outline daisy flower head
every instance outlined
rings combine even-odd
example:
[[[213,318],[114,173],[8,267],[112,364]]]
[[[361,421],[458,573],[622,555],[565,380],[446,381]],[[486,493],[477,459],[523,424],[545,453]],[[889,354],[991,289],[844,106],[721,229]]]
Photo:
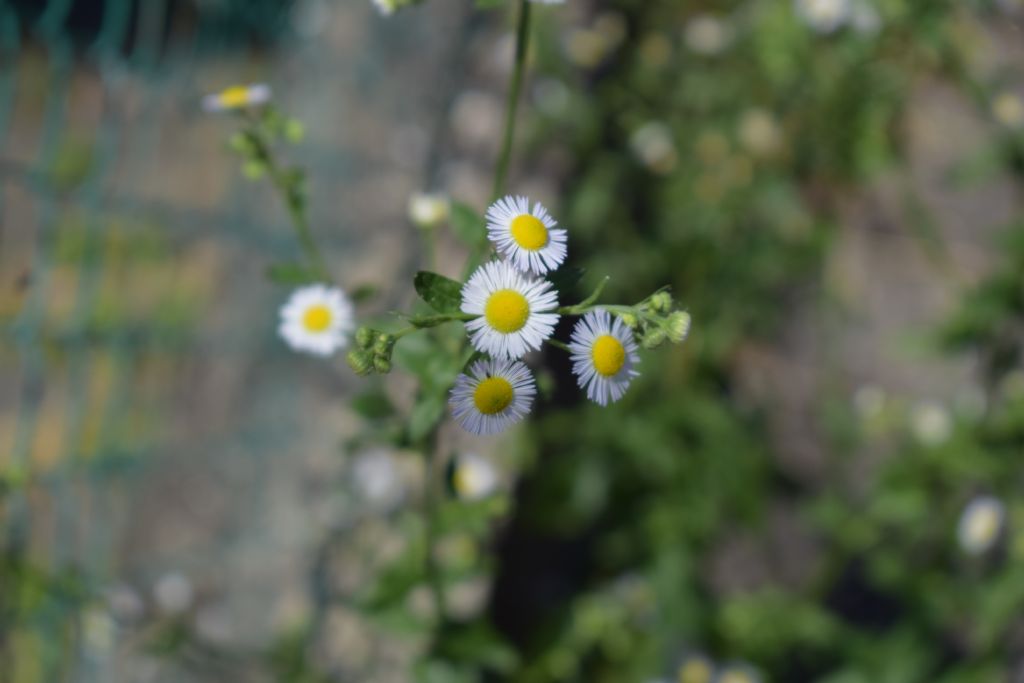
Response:
[[[488,208],[486,215],[488,236],[502,255],[524,273],[542,275],[559,267],[565,259],[567,251],[566,243],[567,235],[565,230],[557,228],[557,223],[540,203],[535,202],[531,210],[529,199],[525,197],[507,196],[498,200]]]
[[[458,377],[451,392],[449,403],[456,421],[468,432],[479,435],[489,435],[501,432],[524,418],[530,410],[536,391],[535,382],[528,368],[520,361],[486,359],[478,361],[471,366],[468,372]]]
[[[466,323],[472,345],[478,350],[496,358],[507,359],[519,358],[529,351],[538,349],[552,334],[559,318],[553,311],[557,306],[557,296],[549,282],[530,278],[517,271],[510,263],[493,260],[477,269],[463,288],[461,309],[464,313],[480,316]]]
[[[229,87],[217,93],[206,95],[202,100],[202,110],[209,112],[218,112],[233,111],[265,104],[270,101],[272,93],[270,87],[265,84],[253,84],[251,85],[242,85]]]
[[[999,538],[1005,523],[1006,511],[1004,504],[997,498],[987,495],[977,497],[970,501],[961,514],[958,525],[957,532],[958,542],[965,553],[972,555],[980,555],[992,548]]]
[[[820,34],[829,34],[834,32],[844,25],[850,18],[851,12],[851,0],[795,0],[795,9],[797,14],[811,29]]]
[[[346,295],[339,288],[318,284],[301,288],[293,292],[280,311],[279,333],[293,350],[306,352],[320,356],[328,356],[347,345],[349,336],[355,327],[353,306]]]
[[[569,344],[573,369],[581,389],[585,389],[589,399],[603,405],[619,400],[624,394],[633,378],[639,374],[634,368],[639,363],[638,348],[632,332],[620,318],[613,318],[604,309],[588,313],[578,321],[573,330]]]
[[[679,683],[711,683],[714,675],[714,665],[710,659],[703,655],[699,654],[689,654],[680,663],[676,673],[676,678]]]
[[[465,453],[457,456],[450,461],[447,473],[448,484],[453,494],[458,498],[464,500],[475,501],[484,499],[496,491],[499,481],[499,472],[491,460],[473,453]]]
[[[715,679],[715,683],[762,683],[762,678],[756,669],[747,664],[731,664],[722,669]]]

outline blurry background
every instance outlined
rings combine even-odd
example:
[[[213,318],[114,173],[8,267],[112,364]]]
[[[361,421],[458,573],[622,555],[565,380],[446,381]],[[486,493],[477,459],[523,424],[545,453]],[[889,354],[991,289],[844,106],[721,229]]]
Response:
[[[563,355],[545,354],[547,394],[527,427],[500,440],[444,435],[453,452],[482,451],[503,470],[503,486],[481,524],[450,532],[438,550],[451,575],[451,614],[437,622],[418,573],[420,457],[395,447],[380,419],[411,392],[399,375],[369,389],[337,360],[329,366],[288,352],[275,334],[277,309],[287,293],[264,279],[267,264],[298,253],[277,198],[243,178],[224,144],[233,121],[199,112],[201,95],[235,83],[269,82],[279,107],[304,121],[308,137],[286,154],[310,170],[313,228],[341,285],[380,288],[367,314],[407,305],[421,251],[405,210],[410,193],[427,188],[483,209],[488,197],[512,55],[511,6],[485,10],[438,0],[384,17],[360,0],[0,0],[0,331],[0,681],[644,681],[660,677],[687,683],[770,681],[848,683],[1024,681],[1024,497],[1024,379],[1018,358],[1024,330],[1024,8],[1014,1],[832,0],[690,3],[617,0],[535,8],[534,47],[510,189],[543,201],[570,231],[570,265],[586,269],[577,299],[608,272],[608,300],[636,301],[666,282],[695,319],[686,345],[644,354],[644,374],[621,403],[603,411],[580,400]],[[456,276],[463,251],[445,237],[439,271]],[[988,517],[957,533],[964,510],[982,495]]]

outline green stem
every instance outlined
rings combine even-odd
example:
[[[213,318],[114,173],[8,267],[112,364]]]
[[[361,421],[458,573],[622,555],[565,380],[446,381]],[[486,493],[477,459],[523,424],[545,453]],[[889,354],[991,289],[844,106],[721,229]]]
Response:
[[[401,331],[395,335],[400,337],[414,330],[434,327],[448,322],[457,321],[465,322],[479,317],[478,315],[459,312],[457,313],[443,314],[420,316],[408,316],[407,320],[413,326]]]
[[[566,352],[571,352],[570,347],[565,343],[553,338],[548,338],[550,339],[545,340],[549,345],[562,350]]]
[[[588,312],[596,310],[605,310],[611,313],[617,313],[624,314],[628,313],[637,314],[635,306],[617,305],[608,305],[604,304],[596,305],[589,305],[582,303],[576,305],[559,307],[555,311],[562,315],[583,315]]]
[[[263,137],[259,129],[259,122],[249,115],[250,128],[246,131],[254,147],[255,155],[266,167],[271,183],[283,199],[288,215],[309,265],[319,280],[329,280],[329,274],[324,260],[312,235],[307,217],[305,197],[303,195],[302,180],[296,169],[282,169],[275,156],[270,145]]]
[[[531,0],[519,0],[519,11],[516,35],[515,62],[506,107],[503,142],[496,170],[492,194],[492,199],[496,199],[501,195],[504,188],[511,156],[515,127],[515,118],[525,67],[528,46]]]
[[[427,468],[424,501],[424,512],[426,520],[426,549],[425,568],[438,620],[443,622],[447,611],[443,577],[435,555],[438,537],[437,518],[441,492],[441,452],[438,446],[438,426],[433,430],[427,441]]]

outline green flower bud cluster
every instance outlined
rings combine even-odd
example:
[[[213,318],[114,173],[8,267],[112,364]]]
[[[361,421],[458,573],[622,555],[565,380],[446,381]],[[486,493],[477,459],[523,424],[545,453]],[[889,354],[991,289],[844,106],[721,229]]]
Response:
[[[675,303],[670,293],[666,291],[658,291],[630,311],[617,313],[618,317],[633,330],[644,349],[656,349],[666,342],[682,343],[688,335],[691,321],[689,313],[675,309]]]
[[[245,177],[253,181],[261,179],[271,172],[271,165],[269,155],[269,147],[279,142],[296,143],[301,142],[305,136],[304,125],[297,119],[285,116],[272,106],[268,106],[258,112],[247,111],[245,115],[254,117],[245,128],[230,137],[228,143],[229,148],[241,158],[242,171]]]
[[[393,335],[366,327],[360,327],[357,331],[354,338],[356,348],[349,352],[346,358],[349,365],[356,374],[364,376],[374,373],[385,374],[389,373],[392,367],[392,354],[397,338]]]

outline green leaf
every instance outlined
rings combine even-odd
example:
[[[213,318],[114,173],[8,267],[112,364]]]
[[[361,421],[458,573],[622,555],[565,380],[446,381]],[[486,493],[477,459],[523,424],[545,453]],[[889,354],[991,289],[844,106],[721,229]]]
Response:
[[[266,272],[268,278],[276,284],[289,286],[302,285],[314,283],[319,281],[317,274],[302,264],[294,263],[280,263],[271,265]]]
[[[416,274],[414,281],[415,288],[420,297],[435,310],[442,313],[451,313],[458,312],[461,302],[461,294],[462,286],[459,282],[433,272],[421,271]]]
[[[414,443],[425,437],[440,421],[444,415],[446,404],[443,396],[433,396],[421,397],[410,414],[408,431],[410,440]]]
[[[395,411],[390,399],[382,392],[378,390],[373,390],[362,394],[353,399],[351,404],[353,409],[358,414],[365,419],[374,420],[381,419],[392,416]]]
[[[450,225],[453,232],[459,241],[470,247],[475,247],[485,244],[487,237],[485,221],[473,208],[461,203],[454,202],[451,207]]]

